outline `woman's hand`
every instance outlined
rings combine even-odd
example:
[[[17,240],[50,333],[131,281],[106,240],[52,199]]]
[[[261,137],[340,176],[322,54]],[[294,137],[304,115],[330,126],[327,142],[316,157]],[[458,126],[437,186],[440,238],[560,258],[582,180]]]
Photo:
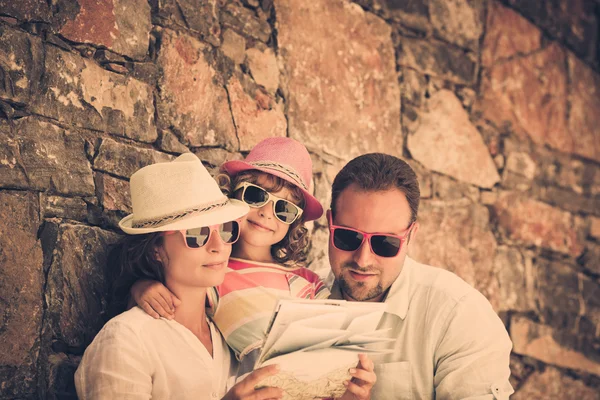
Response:
[[[222,400],[256,400],[277,399],[281,399],[284,393],[282,389],[273,387],[269,387],[258,389],[254,389],[262,380],[269,376],[274,375],[279,371],[279,367],[276,365],[271,365],[255,370],[234,386],[229,391]]]
[[[347,389],[340,399],[341,400],[370,400],[370,393],[377,379],[374,370],[374,363],[364,354],[359,354],[359,362],[356,368],[350,369],[350,374],[354,377],[349,381],[347,381]]]
[[[182,302],[160,282],[152,280],[137,280],[132,286],[131,291],[131,295],[136,304],[142,308],[146,313],[155,318],[163,317],[169,319],[174,319],[175,308]]]

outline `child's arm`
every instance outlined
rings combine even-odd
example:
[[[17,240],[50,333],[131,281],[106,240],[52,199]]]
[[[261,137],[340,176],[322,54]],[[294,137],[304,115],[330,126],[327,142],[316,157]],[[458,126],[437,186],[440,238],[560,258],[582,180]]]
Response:
[[[136,302],[132,306],[136,304],[143,309],[146,313],[155,318],[163,317],[169,319],[174,318],[175,307],[180,304],[180,300],[167,288],[160,282],[152,280],[142,280],[137,281],[132,285],[131,292],[131,299]],[[130,305],[132,303],[130,299]]]
[[[376,376],[374,370],[374,363],[364,354],[359,354],[359,362],[356,368],[351,369],[350,372],[353,377],[350,381],[347,381],[347,389],[340,399],[341,400],[370,400],[370,393],[376,381]]]

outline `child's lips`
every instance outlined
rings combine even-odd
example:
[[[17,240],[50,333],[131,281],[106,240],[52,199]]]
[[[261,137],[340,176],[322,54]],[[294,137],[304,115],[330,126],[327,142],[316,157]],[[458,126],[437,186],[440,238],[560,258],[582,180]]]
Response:
[[[269,231],[272,232],[273,230],[259,223],[248,219],[247,221],[255,227],[261,230]]]

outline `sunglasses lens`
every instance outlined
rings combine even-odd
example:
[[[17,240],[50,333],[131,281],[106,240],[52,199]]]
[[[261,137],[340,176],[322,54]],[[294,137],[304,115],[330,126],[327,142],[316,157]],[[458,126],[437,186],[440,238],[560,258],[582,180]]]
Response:
[[[268,200],[269,196],[267,191],[261,188],[254,186],[248,186],[245,190],[242,200],[248,204],[248,205],[256,207],[260,207],[264,205]]]
[[[199,227],[201,228],[187,229],[185,237],[188,248],[198,248],[204,246],[208,240],[210,233],[210,227]]]
[[[293,223],[299,214],[299,210],[297,206],[290,202],[285,200],[278,200],[275,204],[275,214],[279,220],[280,220],[284,223],[289,224]]]
[[[396,237],[384,235],[376,235],[371,237],[370,242],[373,252],[379,256],[384,257],[395,257],[398,253],[400,249],[401,243],[400,239]]]
[[[224,243],[233,243],[238,240],[239,234],[239,225],[237,221],[231,221],[222,224],[219,231],[220,236]]]
[[[364,237],[360,232],[356,232],[348,229],[336,228],[333,233],[333,242],[335,247],[341,250],[348,251],[354,251],[358,249],[361,245]]]

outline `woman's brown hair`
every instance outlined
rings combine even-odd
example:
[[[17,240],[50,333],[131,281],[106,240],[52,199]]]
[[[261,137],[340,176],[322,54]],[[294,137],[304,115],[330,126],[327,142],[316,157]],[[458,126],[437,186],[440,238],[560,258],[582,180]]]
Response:
[[[141,279],[158,281],[165,285],[165,269],[163,263],[158,259],[157,254],[164,241],[160,231],[151,234],[133,235],[125,235],[113,246],[109,252],[107,263],[108,280],[110,287],[109,297],[110,307],[113,311],[108,313],[119,313],[126,310],[131,287],[136,281]]]
[[[278,263],[291,265],[305,263],[307,258],[310,243],[308,230],[304,225],[304,219],[302,216],[291,224],[286,235],[280,242],[276,243],[271,246],[271,254]],[[224,172],[221,173],[215,178],[222,191],[229,197],[233,197],[233,189],[242,182],[248,182],[256,184],[259,176],[263,175],[268,179],[267,184],[263,183],[260,185],[270,192],[276,192],[286,187],[291,193],[296,203],[300,208],[304,208],[304,199],[302,191],[292,184],[276,176],[258,171],[248,171],[240,173],[233,177]]]

